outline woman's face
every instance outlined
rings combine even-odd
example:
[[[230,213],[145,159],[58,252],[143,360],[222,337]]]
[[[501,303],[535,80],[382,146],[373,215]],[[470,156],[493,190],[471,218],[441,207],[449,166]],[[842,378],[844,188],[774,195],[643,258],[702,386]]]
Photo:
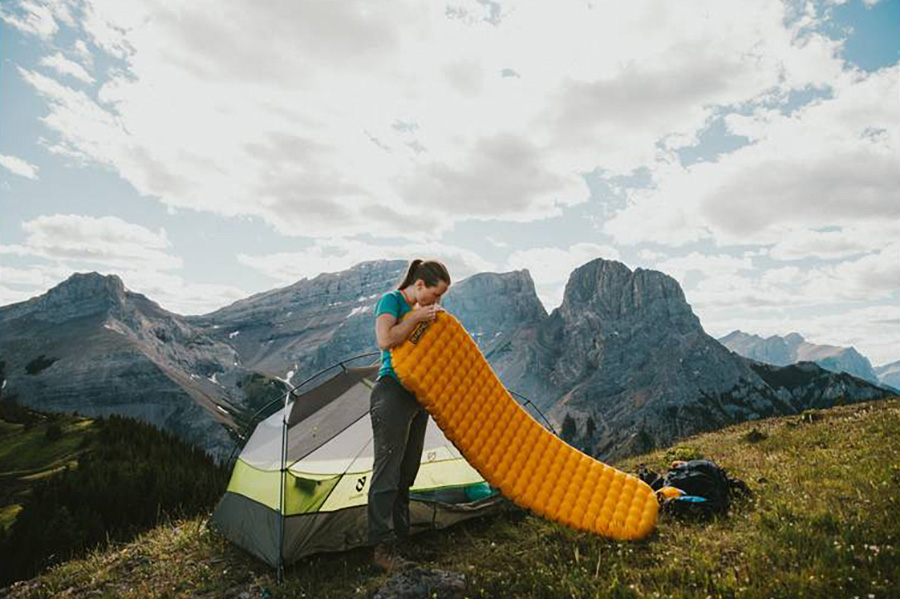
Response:
[[[431,305],[435,303],[439,303],[442,295],[446,292],[450,285],[443,281],[438,281],[436,286],[428,287],[422,279],[416,280],[416,300],[419,305],[426,306]]]

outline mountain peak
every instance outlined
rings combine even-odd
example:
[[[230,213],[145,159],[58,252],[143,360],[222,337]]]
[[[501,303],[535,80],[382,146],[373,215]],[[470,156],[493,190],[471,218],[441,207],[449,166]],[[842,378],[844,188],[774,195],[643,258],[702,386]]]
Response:
[[[451,286],[442,304],[452,312],[464,315],[461,320],[468,330],[477,336],[489,330],[500,336],[502,332],[509,332],[515,327],[538,322],[548,315],[537,296],[533,280],[527,270],[518,270],[504,273],[480,273],[470,276]]]
[[[341,274],[351,272],[386,271],[392,271],[404,265],[408,265],[410,261],[402,260],[380,259],[360,262],[343,271],[338,271],[330,274]]]
[[[73,273],[70,277],[47,292],[46,297],[51,303],[56,304],[56,299],[66,302],[87,303],[101,305],[106,307],[119,306],[125,303],[126,291],[125,286],[121,278],[116,275],[102,275],[96,272],[87,273]]]
[[[125,287],[122,280],[119,276],[114,274],[108,275],[103,275],[95,271],[84,273],[74,273],[68,278],[49,291],[49,294],[61,289],[73,289],[82,292],[108,292],[115,295],[124,295],[125,291]]]
[[[616,319],[636,311],[663,311],[671,318],[681,319],[685,317],[699,327],[699,320],[694,316],[681,288],[676,280],[662,272],[638,268],[633,271],[621,262],[597,258],[575,269],[567,282],[562,303],[559,309],[564,316],[588,308],[603,319]]]
[[[736,329],[717,340],[722,344],[727,345],[731,342],[739,342],[747,340],[763,340],[756,335],[755,335],[744,332],[739,329]]]
[[[42,295],[20,303],[7,306],[2,309],[4,318],[12,319],[31,314],[40,320],[52,322],[61,322],[71,319],[109,311],[120,308],[125,304],[127,292],[121,278],[116,275],[102,275],[96,272],[75,273]]]

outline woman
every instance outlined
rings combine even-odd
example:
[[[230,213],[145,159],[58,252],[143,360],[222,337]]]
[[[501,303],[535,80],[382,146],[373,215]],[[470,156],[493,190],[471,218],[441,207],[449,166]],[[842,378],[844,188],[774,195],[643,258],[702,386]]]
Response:
[[[370,544],[374,546],[373,564],[386,571],[409,564],[395,553],[395,542],[409,537],[409,490],[415,479],[420,465],[428,414],[413,394],[404,387],[392,367],[390,349],[404,342],[420,322],[432,322],[440,309],[439,301],[450,285],[450,276],[445,266],[439,262],[416,259],[410,265],[405,277],[397,289],[382,296],[376,307],[376,335],[378,348],[382,350],[381,365],[370,400],[374,443],[374,464],[371,484],[369,488],[367,513]]]

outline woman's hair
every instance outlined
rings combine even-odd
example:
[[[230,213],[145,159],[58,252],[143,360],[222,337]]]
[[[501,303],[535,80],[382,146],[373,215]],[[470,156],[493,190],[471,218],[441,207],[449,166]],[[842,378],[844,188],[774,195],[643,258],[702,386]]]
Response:
[[[439,281],[444,281],[448,286],[452,283],[448,270],[441,262],[434,260],[430,260],[424,261],[420,259],[415,259],[411,263],[405,277],[398,287],[398,289],[403,289],[413,284],[416,280],[421,279],[425,282],[426,286],[431,287],[437,285]]]

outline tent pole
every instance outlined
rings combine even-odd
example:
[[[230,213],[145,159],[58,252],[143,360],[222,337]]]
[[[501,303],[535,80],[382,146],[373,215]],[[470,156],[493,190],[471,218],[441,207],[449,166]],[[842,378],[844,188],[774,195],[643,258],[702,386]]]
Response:
[[[277,573],[276,577],[278,585],[282,584],[284,571],[283,556],[284,526],[284,502],[285,480],[285,470],[287,447],[287,408],[290,392],[285,394],[283,415],[282,422],[282,439],[280,469],[279,502],[279,523]]]

